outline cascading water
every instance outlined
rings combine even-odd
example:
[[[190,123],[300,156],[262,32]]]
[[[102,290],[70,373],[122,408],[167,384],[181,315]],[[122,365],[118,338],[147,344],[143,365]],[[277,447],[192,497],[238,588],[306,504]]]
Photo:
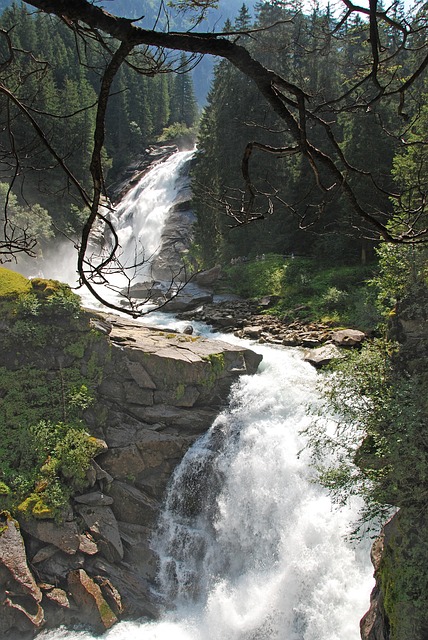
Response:
[[[121,623],[104,636],[112,640],[358,640],[359,620],[367,608],[373,578],[367,546],[353,548],[344,540],[348,525],[354,516],[351,508],[336,510],[322,489],[312,482],[306,452],[299,454],[302,444],[300,433],[308,424],[307,405],[320,402],[315,388],[317,373],[302,361],[299,351],[263,347],[262,370],[257,375],[242,378],[233,389],[228,410],[219,416],[210,431],[189,450],[176,472],[169,491],[154,545],[159,555],[159,592],[171,608],[160,621],[151,623]],[[90,639],[91,634],[59,632],[47,634],[47,638]]]
[[[256,346],[252,349],[262,352],[264,357],[259,374],[241,378],[232,390],[229,408],[219,416],[208,433],[189,450],[176,472],[171,484],[153,545],[159,557],[159,577],[156,589],[167,605],[161,619],[155,622],[122,622],[103,636],[111,640],[358,640],[360,618],[368,607],[368,598],[373,580],[367,545],[352,547],[344,540],[348,525],[355,517],[351,507],[335,510],[327,494],[312,480],[308,457],[300,434],[310,420],[307,407],[321,402],[316,389],[317,372],[301,359],[299,350]],[[135,212],[136,190],[127,197],[134,209],[133,220],[123,211],[123,237],[148,233]],[[92,634],[60,630],[41,635],[46,640],[90,640]],[[146,184],[152,185],[154,177],[149,172]],[[166,190],[175,182],[172,174]],[[230,336],[220,336],[224,340],[237,340]]]
[[[359,564],[358,553],[343,539],[352,513],[333,509],[329,499],[317,485],[312,483],[306,454],[297,455],[303,444],[298,433],[308,425],[307,405],[319,402],[315,389],[316,375],[302,360],[300,353],[266,348],[261,374],[240,381],[233,390],[229,409],[218,418],[209,433],[190,450],[175,475],[160,523],[157,547],[160,557],[159,581],[162,594],[177,606],[165,629],[174,619],[182,638],[202,640],[341,640],[359,637],[359,620],[367,606],[372,570],[365,559]],[[145,627],[141,638],[168,638],[155,627]]]
[[[167,160],[152,167],[138,183],[121,201],[114,214],[112,221],[117,233],[122,252],[121,262],[127,269],[137,262],[141,264],[136,271],[136,275],[143,276],[150,276],[151,265],[154,257],[159,251],[161,246],[161,238],[167,214],[176,194],[178,177],[181,168],[193,154],[193,150],[173,153]]]

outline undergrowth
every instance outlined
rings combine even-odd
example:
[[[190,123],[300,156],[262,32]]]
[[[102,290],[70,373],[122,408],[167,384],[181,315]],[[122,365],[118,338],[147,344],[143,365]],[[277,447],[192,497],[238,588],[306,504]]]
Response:
[[[0,268],[0,309],[3,319],[0,346],[3,356],[0,371],[0,510],[7,509],[19,517],[59,518],[71,494],[84,488],[86,484],[86,473],[92,458],[99,451],[100,443],[86,432],[83,414],[92,404],[96,387],[102,376],[103,355],[94,355],[93,344],[102,338],[90,328],[88,319],[80,306],[80,300],[67,285],[51,280],[38,279],[30,280],[4,268]]]

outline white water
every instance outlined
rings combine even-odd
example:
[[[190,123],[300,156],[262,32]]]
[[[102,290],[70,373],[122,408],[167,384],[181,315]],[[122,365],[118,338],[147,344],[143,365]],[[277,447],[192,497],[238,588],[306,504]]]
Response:
[[[181,167],[193,155],[194,151],[184,151],[173,154],[166,160],[156,165],[148,172],[142,178],[135,187],[131,189],[121,201],[112,217],[113,224],[117,232],[121,251],[120,261],[125,268],[131,270],[131,275],[150,276],[151,264],[155,255],[159,252],[161,245],[161,237],[168,211],[175,197],[177,190],[177,181]],[[136,262],[138,267],[134,269]]]
[[[355,515],[350,508],[337,511],[321,488],[312,483],[306,454],[297,455],[303,444],[299,432],[308,425],[307,405],[318,401],[315,388],[316,372],[302,360],[299,351],[263,348],[264,359],[260,374],[242,378],[233,390],[229,409],[218,418],[210,431],[188,453],[177,471],[162,515],[156,547],[160,557],[159,590],[175,608],[155,623],[121,623],[104,636],[112,640],[358,640],[359,620],[368,607],[368,597],[373,584],[368,546],[353,548],[345,540],[348,524]],[[57,632],[45,637],[71,640],[92,638],[90,634]]]
[[[298,454],[303,445],[300,434],[309,422],[307,406],[319,402],[315,386],[317,374],[308,364],[304,363],[298,350],[269,348],[256,345],[254,349],[263,352],[264,359],[258,374],[240,379],[233,389],[228,410],[219,416],[209,433],[198,441],[185,457],[174,478],[154,543],[160,559],[158,591],[171,606],[157,622],[120,623],[104,636],[107,640],[359,640],[359,620],[368,607],[369,594],[373,583],[368,544],[354,549],[345,540],[348,525],[356,516],[351,507],[337,511],[323,490],[313,483],[306,453]],[[147,255],[158,247],[160,239],[157,233],[160,223],[151,224],[154,216],[159,221],[165,213],[142,212],[140,201],[147,202],[148,195],[141,184],[128,194],[121,210],[120,237],[125,251],[131,237],[145,238]],[[178,153],[175,168],[168,177],[165,192],[159,186],[158,173],[167,169],[167,162],[157,167],[144,178],[144,184],[155,192],[155,203],[162,201],[166,212],[180,162]],[[91,640],[90,633],[58,630],[41,635],[46,640]],[[237,340],[222,335],[225,340]]]
[[[116,209],[108,214],[117,234],[119,243],[118,260],[123,268],[117,269],[115,264],[109,277],[111,289],[93,284],[94,288],[108,301],[118,304],[117,291],[127,286],[131,278],[131,284],[145,279],[151,281],[151,269],[154,258],[161,248],[161,238],[169,209],[176,197],[180,186],[179,178],[181,169],[194,153],[194,150],[175,153],[165,160],[157,164],[141,178],[137,184],[129,190]],[[50,250],[46,250],[44,259],[35,263],[20,265],[20,270],[26,275],[53,278],[66,282],[74,288],[78,283],[77,268],[77,255],[74,243],[65,241]],[[99,303],[86,291],[80,288],[77,292],[81,296],[85,305],[98,307]]]

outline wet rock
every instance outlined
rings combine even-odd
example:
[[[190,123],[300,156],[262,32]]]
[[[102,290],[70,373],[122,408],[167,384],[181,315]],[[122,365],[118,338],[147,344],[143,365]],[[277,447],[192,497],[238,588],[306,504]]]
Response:
[[[107,577],[118,591],[120,594],[123,607],[123,616],[126,618],[137,618],[146,616],[152,619],[158,617],[160,604],[157,600],[151,589],[150,584],[141,574],[130,565],[123,564],[119,566],[111,563],[96,555],[90,562],[88,569],[92,575]]]
[[[192,335],[194,331],[193,326],[190,324],[189,324],[182,330],[183,334],[190,335]]]
[[[187,283],[181,291],[173,297],[164,305],[162,310],[169,313],[173,313],[182,312],[197,308],[207,303],[212,302],[213,298],[213,293],[206,289],[204,289],[193,283]]]

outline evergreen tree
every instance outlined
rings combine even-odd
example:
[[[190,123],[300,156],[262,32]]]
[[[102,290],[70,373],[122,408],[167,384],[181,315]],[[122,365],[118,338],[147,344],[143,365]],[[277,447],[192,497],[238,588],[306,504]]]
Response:
[[[186,55],[183,53],[180,59],[179,72],[173,78],[173,84],[170,97],[170,123],[183,123],[186,127],[191,128],[196,122],[198,114],[198,109],[194,93],[192,80],[188,70],[188,63]]]

